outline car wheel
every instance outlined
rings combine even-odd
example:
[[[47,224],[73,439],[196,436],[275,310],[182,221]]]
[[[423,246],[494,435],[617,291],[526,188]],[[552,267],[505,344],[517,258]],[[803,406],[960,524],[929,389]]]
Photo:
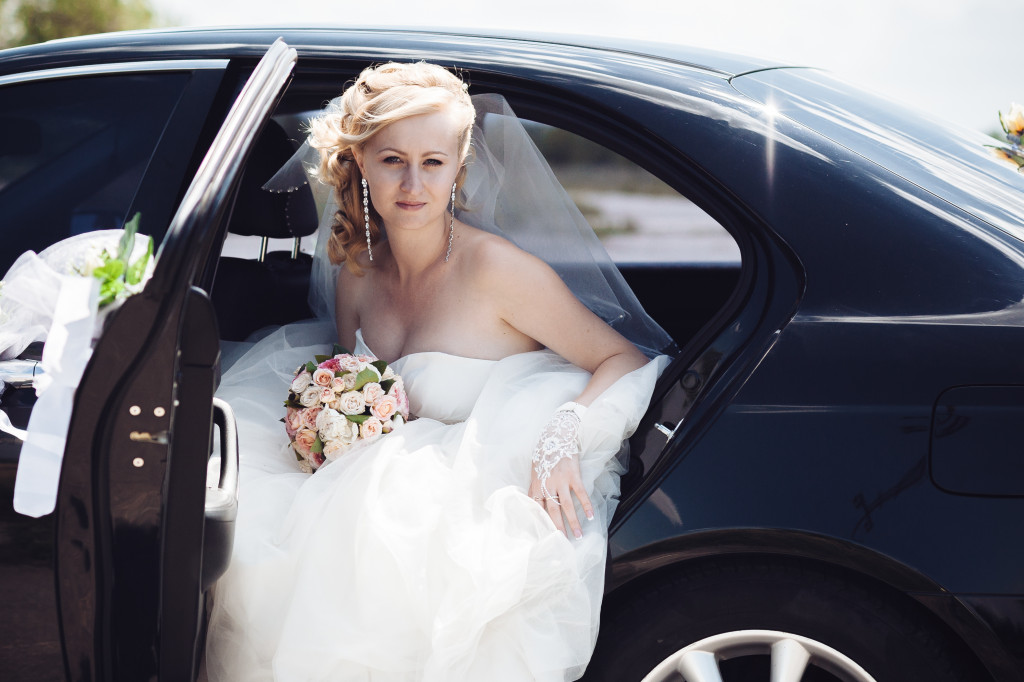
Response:
[[[597,648],[584,680],[588,682],[661,682],[685,680],[689,682],[901,682],[926,679],[932,682],[976,682],[986,678],[959,641],[933,626],[929,613],[898,593],[891,593],[824,565],[783,560],[726,559],[694,562],[658,583],[609,600],[605,607]]]

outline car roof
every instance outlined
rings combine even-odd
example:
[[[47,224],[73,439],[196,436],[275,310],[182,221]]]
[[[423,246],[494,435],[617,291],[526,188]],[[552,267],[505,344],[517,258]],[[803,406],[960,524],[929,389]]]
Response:
[[[542,44],[636,55],[669,62],[728,78],[744,73],[783,66],[769,60],[688,46],[611,37],[488,29],[418,27],[342,26],[333,27],[283,26],[245,26],[185,27],[109,33],[63,39],[0,51],[0,72],[20,71],[45,54],[50,60],[56,56],[78,63],[103,61],[119,54],[122,60],[130,50],[134,59],[259,56],[278,37],[282,37],[301,54],[339,47],[338,39],[376,39],[379,45],[388,37],[440,38],[439,48],[445,44],[456,46],[466,41],[487,40]],[[23,67],[11,69],[20,62]]]

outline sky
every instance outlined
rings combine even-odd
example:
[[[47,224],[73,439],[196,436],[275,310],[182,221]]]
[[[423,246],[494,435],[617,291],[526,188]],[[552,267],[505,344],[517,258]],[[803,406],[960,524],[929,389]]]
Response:
[[[1024,103],[1024,77],[1016,76],[1021,50],[1015,37],[1024,12],[1024,0],[866,0],[839,2],[828,0],[717,0],[701,3],[684,0],[434,0],[340,1],[320,0],[150,0],[166,25],[381,25],[517,29],[567,34],[618,36],[682,44],[771,59],[785,63],[821,67],[880,94],[982,132],[998,131],[998,110],[1007,111],[1014,100]]]

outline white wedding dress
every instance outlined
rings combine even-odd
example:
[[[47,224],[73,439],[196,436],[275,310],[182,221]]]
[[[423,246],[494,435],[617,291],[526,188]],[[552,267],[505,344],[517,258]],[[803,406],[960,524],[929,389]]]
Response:
[[[567,539],[528,495],[532,447],[555,408],[579,394],[591,376],[549,351],[528,352],[493,361],[429,352],[409,354],[391,365],[404,379],[415,419],[394,432],[357,446],[312,475],[300,473],[281,422],[283,397],[296,367],[327,349],[334,330],[327,322],[291,324],[259,342],[226,371],[219,393],[236,411],[241,450],[240,507],[232,565],[216,587],[207,643],[206,671],[210,681],[480,681],[573,680],[582,675],[595,643],[603,586],[608,524],[618,492],[620,446],[645,412],[657,377],[669,360],[663,356],[619,380],[593,403],[583,418],[581,472],[595,507],[595,521],[583,520],[583,540]],[[356,352],[371,353],[359,335]]]

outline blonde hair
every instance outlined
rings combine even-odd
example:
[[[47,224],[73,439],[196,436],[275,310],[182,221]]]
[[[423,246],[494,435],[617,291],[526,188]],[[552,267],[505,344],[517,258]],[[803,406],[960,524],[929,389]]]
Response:
[[[465,83],[457,76],[442,67],[424,62],[410,63],[390,62],[365,69],[351,85],[309,124],[311,145],[320,151],[319,179],[333,187],[338,207],[326,251],[333,264],[345,263],[353,273],[362,273],[355,259],[366,247],[361,184],[362,176],[353,154],[353,149],[362,149],[370,138],[389,124],[409,117],[451,108],[459,126],[458,140],[459,162],[463,163],[469,153],[475,111]],[[376,244],[381,234],[380,216],[370,206],[370,239]],[[456,179],[460,186],[466,172],[464,164]]]

